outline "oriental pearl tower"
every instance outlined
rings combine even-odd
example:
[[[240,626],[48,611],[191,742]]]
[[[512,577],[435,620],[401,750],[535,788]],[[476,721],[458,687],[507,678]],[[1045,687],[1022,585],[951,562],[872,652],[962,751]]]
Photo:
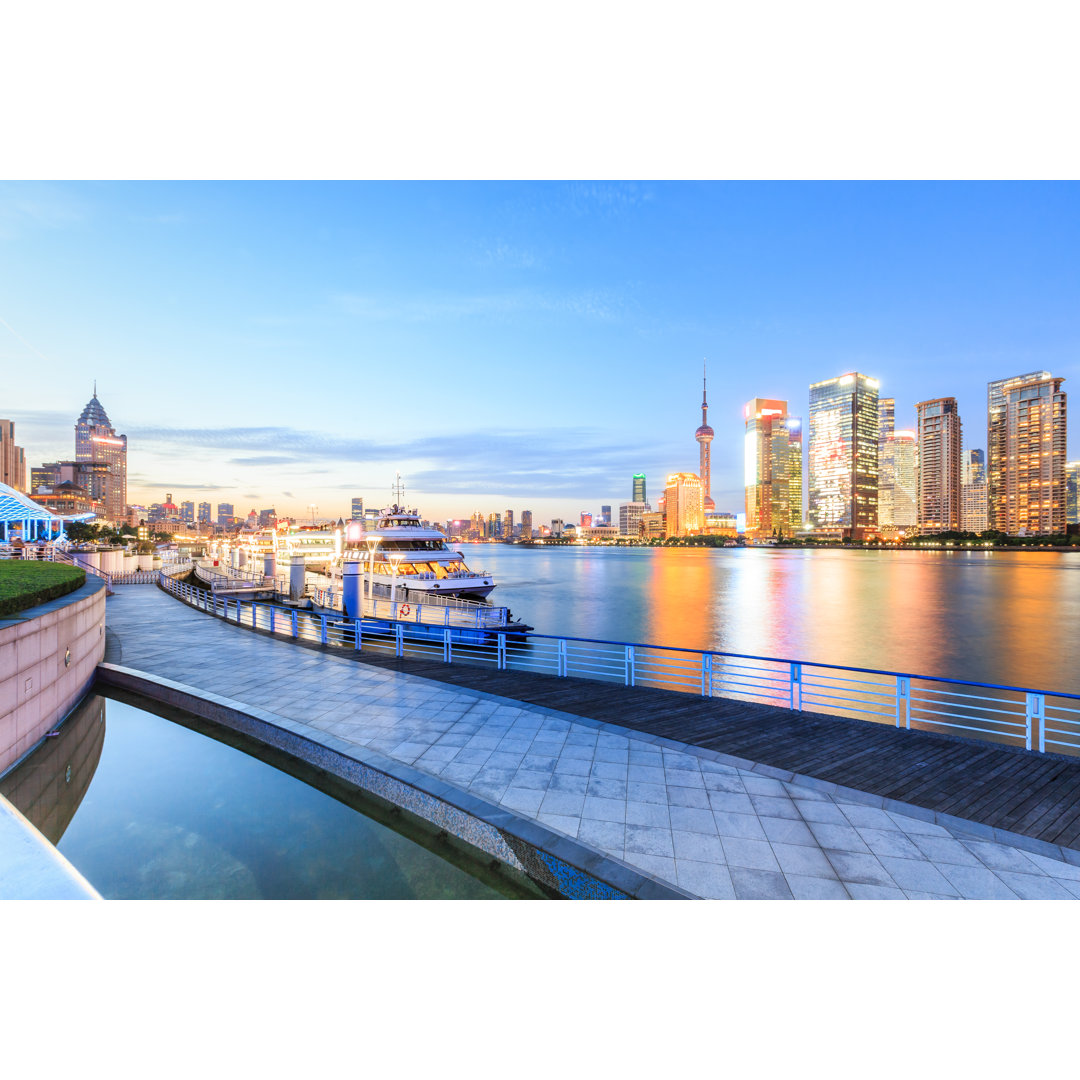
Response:
[[[708,425],[707,415],[706,366],[703,360],[703,384],[702,423],[695,432],[695,438],[700,448],[700,457],[699,474],[701,482],[703,498],[703,509],[706,515],[715,510],[715,504],[710,493],[711,451],[711,443],[714,437],[714,430]]]

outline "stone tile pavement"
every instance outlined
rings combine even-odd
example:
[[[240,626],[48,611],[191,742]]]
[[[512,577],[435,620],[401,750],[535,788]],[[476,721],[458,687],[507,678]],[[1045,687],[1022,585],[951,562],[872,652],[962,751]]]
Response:
[[[711,751],[430,680],[359,664],[331,653],[309,650],[229,625],[188,607],[151,586],[121,588],[108,601],[106,621],[123,646],[122,664],[264,708],[308,725],[314,738],[322,731],[413,766],[701,897],[749,899],[1080,898],[1080,866],[1037,854],[928,821],[926,810],[893,811],[734,766]]]

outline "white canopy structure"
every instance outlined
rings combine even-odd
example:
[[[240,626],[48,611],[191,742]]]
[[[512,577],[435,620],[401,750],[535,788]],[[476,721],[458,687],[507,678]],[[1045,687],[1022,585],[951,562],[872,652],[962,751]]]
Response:
[[[27,543],[44,542],[54,542],[66,539],[65,525],[70,522],[92,521],[96,516],[92,512],[68,516],[57,515],[34,501],[29,497],[0,482],[0,542],[7,543],[17,537]]]

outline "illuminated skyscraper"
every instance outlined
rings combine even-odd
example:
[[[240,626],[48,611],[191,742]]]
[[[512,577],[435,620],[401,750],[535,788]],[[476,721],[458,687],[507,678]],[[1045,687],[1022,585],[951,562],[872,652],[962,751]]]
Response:
[[[699,473],[703,507],[706,513],[716,508],[711,496],[711,443],[714,437],[714,431],[707,423],[707,400],[705,371],[703,363],[703,386],[702,423],[695,433],[695,438],[699,445]]]
[[[510,509],[504,510],[503,521],[503,536],[508,539],[513,537],[514,519],[514,511]]]
[[[998,438],[998,445],[1004,452],[998,475],[998,502],[990,502],[991,526],[1012,535],[1025,534],[1042,535],[1064,533],[1066,518],[1066,394],[1061,390],[1062,378],[1048,377],[1009,386],[1004,392],[1003,438]]]
[[[611,516],[611,505],[601,505],[601,515],[602,521],[599,523],[606,526],[612,525]]]
[[[195,519],[195,503],[191,500],[181,502],[180,509],[180,514],[181,520],[187,523],[194,523]]]
[[[642,519],[647,510],[647,505],[643,502],[632,501],[620,505],[619,526],[619,536],[636,538],[642,533]]]
[[[861,539],[877,526],[879,401],[878,381],[857,372],[810,385],[809,478],[809,519],[815,529],[840,530],[845,537]]]
[[[351,501],[351,520],[356,521],[363,520],[364,514],[363,497],[353,497]]]
[[[109,419],[97,397],[95,384],[94,395],[83,410],[76,425],[75,456],[77,462],[104,462],[110,468],[110,483],[104,497],[106,518],[115,522],[124,521],[126,514],[127,449],[127,439],[125,435],[118,435],[111,425]]]
[[[633,474],[632,498],[631,501],[635,503],[647,503],[646,492],[646,479],[645,474]]]
[[[211,503],[207,502],[200,502],[198,505],[198,521],[201,523],[210,523],[212,519]]]
[[[961,423],[955,398],[948,397],[917,403],[919,471],[918,476],[917,525],[920,533],[930,534],[959,530],[961,526]]]
[[[915,527],[917,520],[916,504],[918,492],[917,487],[916,452],[917,441],[915,432],[908,430],[893,431],[890,436],[879,443],[879,489],[878,521],[880,526],[901,529],[910,529]]]
[[[981,449],[973,449],[969,451],[968,460],[968,482],[974,484],[986,484],[986,463],[985,452]]]
[[[1065,467],[1066,483],[1066,523],[1080,523],[1080,461],[1067,462]]]
[[[988,382],[987,402],[987,487],[989,528],[1006,532],[1008,517],[1005,493],[1005,472],[1007,456],[1006,433],[1006,400],[1008,391],[1014,387],[1051,378],[1051,374],[1045,370]]]
[[[746,534],[752,537],[790,536],[801,526],[802,510],[801,465],[801,420],[787,417],[787,401],[755,398],[745,405],[744,468],[746,520]]]
[[[665,536],[684,536],[702,533],[704,526],[703,497],[703,487],[699,477],[690,473],[676,473],[668,476],[665,491]]]
[[[3,418],[0,422],[0,482],[20,492],[27,491],[26,474],[25,451],[14,443],[14,425],[12,421]]]
[[[533,530],[533,515],[531,510],[523,510],[521,513],[521,521],[520,534],[523,539],[531,539]]]

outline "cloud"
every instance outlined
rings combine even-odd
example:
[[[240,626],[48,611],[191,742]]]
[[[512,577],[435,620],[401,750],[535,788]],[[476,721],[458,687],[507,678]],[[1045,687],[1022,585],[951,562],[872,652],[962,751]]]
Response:
[[[496,266],[506,269],[537,269],[543,264],[535,253],[529,249],[517,247],[500,239],[481,244],[474,262],[479,266]]]
[[[166,491],[203,491],[208,492],[233,490],[229,485],[183,483],[172,480],[146,479],[140,474],[129,473],[129,484],[139,487],[152,488],[159,488]]]
[[[533,290],[515,290],[499,293],[459,294],[435,294],[425,297],[406,297],[346,294],[338,294],[333,301],[348,314],[368,321],[423,322],[469,319],[497,319],[512,315],[518,316],[528,313],[566,315],[604,321],[613,321],[620,317],[624,304],[619,296],[608,290],[586,290],[574,293],[546,293]]]
[[[13,235],[21,227],[59,229],[82,221],[86,215],[86,203],[56,185],[41,183],[1,183],[0,188],[0,237]]]
[[[294,464],[302,463],[303,459],[295,456],[273,455],[263,455],[250,457],[239,457],[228,459],[228,464],[241,465],[271,465]]]

